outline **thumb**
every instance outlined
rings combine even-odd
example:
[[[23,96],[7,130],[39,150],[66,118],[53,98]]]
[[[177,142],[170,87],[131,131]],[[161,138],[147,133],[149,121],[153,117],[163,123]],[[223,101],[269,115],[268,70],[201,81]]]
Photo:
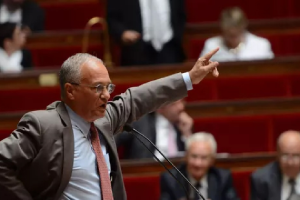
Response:
[[[217,68],[218,67],[214,68],[212,74],[214,75],[212,76],[218,77],[219,75],[219,73]]]
[[[203,69],[210,72],[214,70],[219,64],[218,62],[211,62],[211,63],[203,67]]]

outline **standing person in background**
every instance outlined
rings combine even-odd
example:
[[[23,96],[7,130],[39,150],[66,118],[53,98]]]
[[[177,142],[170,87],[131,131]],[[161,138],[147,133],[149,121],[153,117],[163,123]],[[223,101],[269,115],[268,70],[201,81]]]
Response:
[[[275,56],[272,51],[270,42],[266,39],[255,35],[247,31],[248,21],[244,13],[241,9],[237,7],[226,9],[222,12],[220,22],[221,29],[222,31],[222,35],[211,38],[206,41],[203,49],[200,56],[204,55],[208,52],[217,47],[221,47],[219,53],[213,57],[215,60],[220,62],[225,61],[237,61],[246,60],[267,59],[271,59]]]
[[[120,0],[109,0],[107,3],[107,18],[110,35],[121,45],[121,66],[144,65],[166,64],[177,63],[182,63],[185,59],[184,51],[182,45],[182,41],[186,20],[184,0],[132,0],[128,1]]]
[[[43,31],[44,29],[45,19],[45,15],[43,10],[36,2],[29,0],[0,0],[0,23],[10,22],[15,23],[20,23],[26,26],[27,31],[32,32],[36,32]]]

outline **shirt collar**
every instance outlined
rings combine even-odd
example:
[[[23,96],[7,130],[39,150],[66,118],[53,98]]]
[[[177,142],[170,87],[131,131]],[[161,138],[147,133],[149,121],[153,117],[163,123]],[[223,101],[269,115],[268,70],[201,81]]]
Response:
[[[283,174],[283,182],[284,184],[288,184],[288,183],[290,179],[290,178]],[[300,182],[300,172],[295,179],[295,184],[299,184]]]
[[[83,134],[86,138],[88,135],[90,130],[91,124],[92,123],[88,122],[81,117],[76,113],[68,106],[66,105],[67,110],[70,118],[71,120],[72,127],[75,128],[79,129]]]
[[[156,122],[158,122],[159,123],[161,127],[169,127],[171,124],[169,120],[162,115],[158,113],[156,113]]]
[[[200,179],[202,180],[198,181],[200,183],[201,187],[202,188],[207,189],[208,187],[207,174],[206,174]],[[189,179],[192,184],[192,185],[196,185],[197,181],[189,174],[188,175]]]

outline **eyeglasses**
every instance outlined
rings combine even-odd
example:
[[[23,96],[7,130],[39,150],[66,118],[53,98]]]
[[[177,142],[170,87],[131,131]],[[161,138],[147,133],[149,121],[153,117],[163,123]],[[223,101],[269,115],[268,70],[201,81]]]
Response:
[[[284,162],[287,162],[289,160],[296,162],[300,162],[300,155],[298,154],[286,154],[284,153],[280,155],[280,159]]]
[[[99,84],[95,86],[86,85],[82,84],[75,83],[71,83],[71,84],[81,86],[92,88],[96,89],[96,93],[100,93],[99,94],[103,93],[104,88],[106,88],[110,95],[114,90],[115,88],[115,85],[110,83],[111,84],[105,85]]]

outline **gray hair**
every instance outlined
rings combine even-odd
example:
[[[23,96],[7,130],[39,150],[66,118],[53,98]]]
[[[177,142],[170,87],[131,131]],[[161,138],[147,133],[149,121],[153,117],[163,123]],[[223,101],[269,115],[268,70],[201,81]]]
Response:
[[[63,63],[59,72],[59,79],[61,91],[61,97],[64,98],[65,96],[65,92],[64,85],[67,83],[75,83],[79,84],[80,83],[81,73],[81,68],[84,63],[91,58],[99,60],[102,62],[102,60],[90,54],[86,53],[78,53],[70,57]]]
[[[188,138],[185,143],[186,149],[187,150],[188,150],[192,143],[195,142],[201,141],[202,142],[206,141],[209,142],[213,150],[213,154],[214,156],[217,152],[217,144],[215,139],[213,135],[209,133],[205,132],[197,132],[199,133],[195,133]]]

